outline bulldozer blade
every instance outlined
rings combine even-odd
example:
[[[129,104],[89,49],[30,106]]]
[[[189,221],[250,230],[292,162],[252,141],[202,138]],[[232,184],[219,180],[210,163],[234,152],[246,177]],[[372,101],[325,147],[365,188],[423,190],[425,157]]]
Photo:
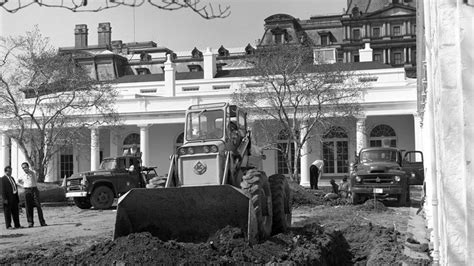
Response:
[[[215,186],[179,187],[180,188],[133,189],[119,199],[117,211],[114,235],[114,239],[134,233],[143,232],[148,232],[164,241],[173,240],[184,242],[205,242],[216,232],[228,225],[234,227],[241,228],[250,243],[255,243],[258,229],[255,212],[251,206],[251,200],[239,189],[229,185],[217,185]]]

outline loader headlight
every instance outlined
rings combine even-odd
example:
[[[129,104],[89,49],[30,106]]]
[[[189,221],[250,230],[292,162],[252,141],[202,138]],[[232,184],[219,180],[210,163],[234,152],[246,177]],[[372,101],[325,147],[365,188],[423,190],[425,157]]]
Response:
[[[356,176],[355,178],[356,182],[361,182],[362,180],[360,176]]]
[[[71,184],[71,181],[67,181],[66,184],[68,186],[72,185]]]
[[[205,146],[204,145],[203,150],[205,153],[209,153],[210,151],[210,150],[209,146]]]
[[[217,146],[211,146],[210,151],[214,153],[218,152],[218,150]]]
[[[412,172],[411,175],[412,178],[415,178],[416,177],[415,173]]]
[[[191,147],[189,147],[187,152],[189,153],[187,154],[194,154],[194,149]]]
[[[400,176],[395,176],[394,179],[396,182],[400,182],[401,178]]]

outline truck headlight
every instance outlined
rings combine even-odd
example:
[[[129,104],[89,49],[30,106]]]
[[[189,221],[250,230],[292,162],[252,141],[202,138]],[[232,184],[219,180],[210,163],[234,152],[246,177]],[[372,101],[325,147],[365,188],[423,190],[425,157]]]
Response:
[[[180,148],[179,151],[180,155],[185,155],[186,154],[186,150],[184,148]]]
[[[360,176],[355,176],[355,180],[358,182],[361,182],[362,180]]]
[[[400,182],[401,178],[400,176],[395,176],[394,179],[396,182]]]
[[[68,180],[66,183],[66,186],[70,186],[71,184],[70,180],[69,182]]]
[[[210,151],[210,150],[209,146],[205,146],[204,145],[203,150],[205,153],[209,153]]]
[[[416,177],[415,173],[412,172],[411,175],[412,178],[415,178]]]
[[[212,150],[210,151],[214,153],[218,152],[218,150],[217,146],[212,145],[210,150]]]
[[[188,154],[194,154],[194,149],[191,147],[189,147],[188,150]]]

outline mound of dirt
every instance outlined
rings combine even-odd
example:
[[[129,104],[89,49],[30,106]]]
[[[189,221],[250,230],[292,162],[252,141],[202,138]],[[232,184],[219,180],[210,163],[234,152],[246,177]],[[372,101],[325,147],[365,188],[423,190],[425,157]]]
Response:
[[[291,191],[291,203],[293,207],[294,208],[303,205],[322,205],[324,204],[324,200],[323,198],[324,194],[318,195],[315,194],[314,191],[309,190],[299,185],[298,183],[294,182],[289,182],[289,186]]]
[[[219,231],[206,242],[197,244],[172,241],[164,242],[148,233],[136,233],[113,241],[109,240],[97,244],[78,254],[72,254],[70,250],[66,245],[59,247],[56,252],[50,256],[44,256],[41,252],[21,254],[13,258],[6,258],[0,259],[0,264],[11,264],[15,263],[28,264],[118,264],[122,265],[137,264],[191,265],[198,264],[265,264],[272,263],[298,265],[384,265],[399,264],[407,258],[403,255],[400,233],[391,228],[387,228],[369,223],[364,225],[359,224],[349,225],[341,231],[325,229],[314,223],[300,228],[292,228],[288,233],[275,235],[266,241],[252,246],[247,243],[241,230],[237,228],[227,227]]]
[[[345,265],[351,263],[352,257],[349,251],[349,246],[340,231],[325,232],[319,225],[313,224],[302,228],[295,228],[285,234],[279,234],[262,243],[251,246],[245,241],[243,232],[237,228],[227,227],[216,233],[208,242],[196,244],[171,241],[164,242],[148,233],[139,233],[120,238],[114,241],[109,240],[93,246],[78,255],[68,254],[67,247],[59,247],[56,253],[48,257],[38,253],[32,254],[24,254],[13,259],[0,259],[0,263],[51,264],[161,264],[169,265],[184,264],[190,265],[199,264],[233,264],[240,263],[253,264],[276,263],[294,263],[298,265]]]
[[[369,211],[382,212],[390,210],[380,201],[372,199],[369,199],[363,204],[356,207],[360,210]]]

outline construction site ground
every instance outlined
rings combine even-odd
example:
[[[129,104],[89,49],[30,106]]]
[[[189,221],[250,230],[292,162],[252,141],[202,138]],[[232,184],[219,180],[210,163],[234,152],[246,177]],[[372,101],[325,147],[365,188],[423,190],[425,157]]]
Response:
[[[32,228],[24,228],[6,231],[3,216],[0,220],[0,264],[24,263],[29,264],[161,264],[257,264],[278,263],[300,265],[304,264],[309,265],[429,265],[431,261],[429,255],[429,245],[422,211],[417,214],[420,196],[414,188],[411,207],[398,207],[390,200],[380,201],[372,199],[361,205],[351,205],[345,199],[325,200],[324,195],[328,192],[329,186],[319,190],[309,190],[292,183],[293,200],[293,221],[291,230],[284,234],[278,234],[265,241],[252,246],[247,243],[240,229],[228,227],[219,231],[206,242],[200,243],[184,243],[173,241],[163,241],[146,233],[133,234],[116,240],[112,240],[116,212],[114,208],[107,210],[81,210],[69,202],[53,203],[44,203],[43,210],[48,226],[40,227],[38,223]],[[23,226],[27,225],[25,211],[19,216]]]

